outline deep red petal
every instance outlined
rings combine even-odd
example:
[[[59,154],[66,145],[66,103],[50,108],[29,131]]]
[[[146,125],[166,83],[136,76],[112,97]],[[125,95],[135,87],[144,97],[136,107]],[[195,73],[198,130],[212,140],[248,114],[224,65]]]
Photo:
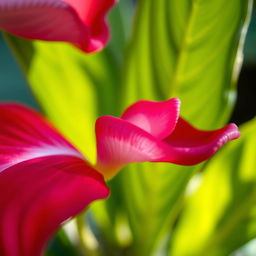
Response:
[[[10,166],[26,160],[38,157],[53,155],[71,155],[83,159],[83,156],[66,140],[42,117],[34,111],[24,106],[15,104],[0,104],[0,171]]]
[[[151,134],[157,138],[162,139],[168,137],[175,128],[179,115],[180,103],[180,99],[174,98],[169,100],[160,102],[148,101],[139,101],[132,105],[126,110],[122,116],[123,119],[128,121],[141,128]]]
[[[115,0],[97,1],[75,1],[68,0],[64,1],[60,0],[2,0],[0,3],[0,28],[6,31],[25,38],[32,39],[36,39],[50,41],[63,41],[72,43],[86,52],[92,52],[101,49],[106,44],[109,34],[105,19],[107,12],[114,4]]]
[[[43,248],[50,237],[56,230],[62,222],[82,211],[90,202],[107,197],[109,193],[101,175],[93,169],[81,159],[71,156],[50,156],[38,158],[22,162],[0,172],[0,185],[1,189],[0,202],[0,255],[11,256],[40,256]]]

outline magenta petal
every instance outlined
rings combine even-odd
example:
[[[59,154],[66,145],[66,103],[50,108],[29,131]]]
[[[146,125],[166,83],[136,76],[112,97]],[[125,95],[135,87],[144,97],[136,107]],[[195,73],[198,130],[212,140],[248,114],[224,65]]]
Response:
[[[90,42],[87,49],[84,49],[88,52],[91,52],[99,50],[103,48],[109,38],[109,30],[106,21],[106,15],[111,8],[118,0],[103,0],[105,1],[99,0],[62,0],[67,3],[75,9],[83,23],[88,26],[89,30]],[[83,49],[84,47],[83,45],[79,46]]]
[[[211,157],[222,145],[228,141],[239,137],[240,133],[235,125],[231,124],[221,129],[213,131],[201,131],[194,128],[181,118],[179,120],[172,134],[164,140],[160,140],[139,127],[125,120],[109,116],[103,116],[96,121],[96,134],[98,159],[97,168],[103,173],[106,178],[110,178],[115,175],[119,169],[130,163],[139,162],[167,162],[184,165],[191,165],[199,163]]]
[[[109,193],[102,176],[82,160],[76,157],[59,155],[61,156],[50,156],[38,158],[22,162],[0,172],[0,185],[1,189],[0,204],[1,209],[0,214],[0,255],[11,256],[40,256],[46,243],[62,222],[82,211],[90,202],[107,197]]]
[[[69,0],[64,1],[60,0],[2,0],[0,3],[0,28],[16,35],[30,39],[36,39],[50,41],[63,41],[72,43],[86,52],[92,52],[101,49],[107,42],[109,32],[105,20],[106,13],[114,4],[115,0],[107,0],[103,1],[99,0],[90,1],[76,0],[73,1]]]
[[[169,100],[160,102],[148,101],[141,101],[137,102],[129,107],[127,109],[122,116],[122,119],[126,120],[141,128],[151,134],[157,138],[162,139],[168,136],[174,129],[177,122],[179,116],[180,104],[180,99],[174,98]]]
[[[0,171],[6,168],[23,161],[38,157],[53,155],[69,155],[78,157],[83,159],[83,156],[67,141],[45,120],[38,114],[32,110],[24,106],[16,104],[0,104]]]
[[[209,131],[198,130],[183,119],[179,118],[178,122],[174,131],[171,135],[163,141],[169,145],[170,152],[169,155],[167,154],[166,158],[161,160],[168,162],[170,158],[173,163],[184,165],[193,165],[201,162],[209,158],[216,153],[217,150],[227,142],[234,139],[238,138],[240,136],[240,132],[235,124],[230,124],[220,129]]]
[[[150,134],[125,120],[110,116],[104,116],[97,119],[96,126],[97,153],[98,157],[98,169],[103,173],[106,178],[110,178],[122,167],[130,163],[137,162],[154,161],[165,156],[164,145]]]
[[[82,23],[74,9],[64,2],[59,0],[4,0],[0,2],[0,28],[14,34],[31,39],[37,39],[51,41],[65,41],[78,44],[88,40],[88,28]]]
[[[85,208],[89,203],[95,200],[107,197],[109,192],[103,180],[103,176],[91,167],[89,165],[78,151],[68,142],[45,120],[38,114],[27,107],[14,104],[0,104],[0,186],[1,190],[0,201],[0,255],[13,256],[39,256],[46,242],[53,233],[63,221],[75,215]]]

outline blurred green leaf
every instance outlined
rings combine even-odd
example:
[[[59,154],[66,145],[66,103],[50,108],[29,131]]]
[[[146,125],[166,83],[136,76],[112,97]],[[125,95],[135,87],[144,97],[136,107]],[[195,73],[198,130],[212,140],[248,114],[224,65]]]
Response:
[[[135,164],[126,170],[121,174],[123,179],[123,188],[125,192],[125,200],[127,209],[127,213],[129,216],[130,226],[133,237],[133,242],[130,255],[148,256],[166,239],[176,218],[182,204],[182,196],[188,182],[196,169],[195,167],[190,167],[176,166],[166,163],[167,164],[153,163],[146,163],[142,164]]]
[[[125,89],[123,93],[124,107],[139,99],[165,100],[171,97],[179,97],[182,102],[181,111],[183,116],[193,124],[202,129],[210,129],[219,127],[227,122],[234,103],[235,95],[235,84],[241,62],[242,48],[245,35],[248,25],[251,7],[251,1],[244,1],[236,0],[231,3],[223,0],[210,1],[194,0],[164,0],[160,1],[148,0],[139,0],[136,14],[133,33],[127,54],[124,70],[124,79]],[[130,167],[122,174],[124,191],[126,195],[125,201],[128,211],[131,228],[134,239],[134,255],[149,255],[160,246],[164,246],[164,242],[171,230],[182,205],[183,194],[190,178],[202,166],[194,167],[183,167],[165,164],[161,165],[145,164],[138,164]]]
[[[96,155],[94,125],[96,120],[100,115],[109,114],[115,114],[117,111],[119,88],[119,72],[116,60],[112,52],[109,48],[99,53],[91,55],[86,55],[75,48],[65,43],[57,43],[33,41],[29,41],[9,35],[6,38],[21,64],[33,92],[46,115],[65,136],[84,153],[85,157],[93,163]],[[120,210],[116,206],[110,213],[108,209],[108,204],[115,205],[115,192],[107,202],[97,202],[94,207],[95,217],[106,238],[110,237],[114,240],[112,225],[112,219],[115,219],[115,211]],[[112,103],[116,101],[116,105]]]
[[[5,34],[8,43],[21,65],[33,92],[45,113],[66,137],[68,137],[90,160],[95,161],[95,151],[94,126],[95,120],[99,115],[108,114],[114,114],[118,113],[120,84],[120,57],[122,54],[129,31],[129,18],[121,16],[125,8],[131,11],[131,1],[125,0],[114,8],[111,13],[111,25],[117,29],[113,33],[113,37],[109,45],[105,50],[98,53],[89,55],[84,53],[67,43],[32,41]]]
[[[255,31],[256,23],[256,11],[254,10],[252,14],[252,17],[250,25],[248,31],[248,35],[246,39],[245,46],[245,64],[251,66],[252,66],[256,65],[256,50],[255,46],[256,38],[256,29]],[[254,6],[255,7],[256,7],[255,3]]]
[[[69,240],[64,230],[62,229],[61,228],[50,243],[45,254],[45,256],[81,256],[79,252]]]
[[[224,256],[238,248],[256,236],[256,157],[256,119],[241,127],[242,137],[237,141],[231,143],[214,157],[205,169],[200,185],[193,195],[188,200],[184,212],[172,237],[171,249],[169,255],[182,256],[197,256],[201,255],[214,256]]]
[[[94,123],[99,114],[116,112],[112,102],[116,99],[118,91],[118,73],[116,64],[114,58],[109,50],[93,55],[86,55],[73,47],[65,43],[57,43],[33,41],[29,41],[9,35],[8,34],[7,39],[22,66],[34,94],[46,114],[64,135],[68,138],[91,160],[95,160],[94,143]]]

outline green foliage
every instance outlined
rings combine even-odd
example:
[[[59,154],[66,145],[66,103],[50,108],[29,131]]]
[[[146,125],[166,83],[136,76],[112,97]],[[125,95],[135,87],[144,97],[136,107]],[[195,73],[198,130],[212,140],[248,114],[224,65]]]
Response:
[[[256,171],[256,145],[256,120],[253,120],[241,128],[242,136],[238,141],[232,142],[227,146],[212,159],[204,171],[199,186],[188,199],[183,214],[173,234],[171,250],[169,255],[182,256],[192,256],[201,255],[218,256],[227,255],[248,241],[256,236]]]
[[[182,115],[202,128],[210,128],[217,127],[226,122],[233,106],[236,93],[234,87],[241,62],[241,49],[248,23],[245,19],[253,2],[236,0],[231,3],[221,0],[212,1],[198,0],[164,0],[160,1],[148,0],[140,0],[134,26],[134,31],[127,58],[127,64],[125,70],[125,93],[127,100],[127,105],[140,98],[146,98],[162,100],[172,97],[179,97],[182,102]]]
[[[50,118],[63,134],[69,138],[88,158],[93,160],[95,158],[94,145],[94,122],[98,116],[104,113],[114,113],[115,108],[112,103],[117,97],[118,76],[112,76],[111,74],[118,74],[117,66],[109,49],[95,55],[86,55],[66,43],[56,43],[33,41],[28,41],[8,35],[7,38],[18,59],[21,63],[32,90],[47,116]]]
[[[129,48],[124,70],[125,98],[125,106],[139,99],[163,100],[172,97],[178,97],[182,100],[181,113],[194,124],[201,128],[216,128],[226,123],[234,103],[235,93],[234,83],[236,82],[239,61],[245,31],[248,24],[248,11],[251,7],[250,2],[237,0],[230,4],[225,1],[185,1],[165,0],[161,1],[147,0],[140,0],[137,11],[132,38]],[[187,183],[191,177],[200,167],[180,167],[172,165],[165,165],[141,164],[132,166],[129,171],[123,174],[123,186],[127,192],[125,199],[127,205],[131,228],[134,238],[134,255],[150,255],[159,245],[159,241],[164,242],[171,230],[182,205],[182,200]]]
[[[122,173],[123,183],[123,187],[125,191],[125,196],[123,199],[126,204],[127,213],[130,221],[130,226],[134,242],[131,249],[131,255],[151,255],[166,238],[170,232],[173,224],[177,217],[183,202],[182,197],[187,184],[192,175],[195,171],[196,167],[184,167],[167,164],[146,164],[134,164]]]
[[[87,56],[66,43],[32,42],[8,35],[6,37],[21,64],[32,89],[44,112],[59,129],[93,162],[95,161],[94,121],[101,114],[120,114],[127,105],[139,99],[164,100],[173,97],[179,97],[182,101],[182,115],[199,128],[216,128],[226,123],[233,106],[235,97],[235,84],[241,63],[242,47],[250,13],[251,0],[234,0],[231,4],[224,0],[207,1],[199,0],[139,0],[131,38],[127,46],[127,41],[130,31],[128,10],[132,9],[131,1],[123,0],[111,15],[111,23],[113,30],[112,42],[103,52]],[[157,253],[164,256],[171,233],[175,239],[171,241],[170,254],[174,256],[191,256],[190,247],[194,255],[225,255],[255,236],[255,210],[252,206],[255,186],[252,170],[246,164],[247,151],[256,152],[249,138],[253,133],[245,129],[246,137],[225,150],[214,160],[207,165],[206,171],[202,172],[203,182],[199,189],[188,201],[183,200],[187,185],[193,175],[204,168],[203,164],[196,167],[184,167],[167,164],[135,164],[130,166],[110,182],[112,194],[109,200],[95,204],[90,214],[92,222],[98,230],[103,255],[115,255],[118,251],[120,255],[148,256]],[[213,212],[211,200],[215,200],[218,195],[219,200]],[[185,212],[179,221],[184,205]],[[250,164],[255,164],[251,154]],[[195,228],[199,235],[194,236]],[[231,237],[231,231],[237,235]],[[197,224],[203,226],[197,229]],[[179,225],[175,226],[178,218]]]

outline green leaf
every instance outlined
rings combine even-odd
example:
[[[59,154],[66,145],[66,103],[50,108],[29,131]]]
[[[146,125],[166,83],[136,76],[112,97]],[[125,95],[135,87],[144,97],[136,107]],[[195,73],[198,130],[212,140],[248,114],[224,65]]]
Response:
[[[95,161],[95,148],[94,127],[95,119],[100,115],[107,114],[111,114],[115,115],[118,111],[120,83],[120,74],[119,70],[120,60],[125,43],[127,39],[127,33],[129,21],[128,17],[122,18],[121,14],[124,8],[131,8],[131,3],[126,0],[113,9],[111,15],[111,24],[118,31],[113,31],[113,38],[109,45],[104,51],[94,54],[87,55],[69,44],[65,43],[34,41],[25,40],[11,35],[4,35],[8,43],[21,65],[33,92],[42,108],[45,113],[60,130],[91,160]]]
[[[112,103],[117,97],[118,78],[118,72],[114,58],[109,50],[93,55],[86,55],[73,47],[65,43],[56,43],[33,41],[29,41],[8,35],[7,39],[21,64],[34,94],[46,114],[64,135],[68,138],[91,160],[95,159],[94,122],[99,115],[105,113],[114,113],[115,109]],[[113,73],[117,75],[112,77]]]
[[[124,78],[125,90],[123,91],[124,107],[139,99],[160,100],[165,100],[171,97],[178,97],[182,100],[181,112],[184,117],[199,128],[204,129],[211,129],[219,127],[227,122],[235,99],[235,85],[241,60],[242,48],[248,22],[251,5],[251,1],[234,0],[231,4],[224,0],[209,1],[197,0],[164,0],[160,1],[150,0],[140,0],[136,14],[133,33],[127,54],[124,70]],[[126,195],[125,200],[131,228],[134,239],[133,250],[134,255],[149,255],[160,246],[164,246],[164,241],[170,233],[183,202],[183,196],[188,182],[191,177],[201,166],[189,168],[165,164],[142,164],[129,167],[127,171],[122,174],[124,191]]]
[[[125,104],[129,104],[140,98],[164,100],[173,97],[179,97],[182,102],[182,115],[202,128],[213,128],[223,124],[227,121],[235,100],[235,84],[242,59],[242,48],[249,20],[249,13],[253,2],[249,0],[242,1],[234,0],[231,4],[224,0],[207,1],[203,0],[164,0],[160,1],[148,0],[140,0],[134,26],[134,31],[129,50],[125,71],[125,77],[126,89],[124,94],[127,99]]]
[[[244,244],[248,241],[256,236],[256,157],[256,119],[241,127],[242,137],[237,141],[231,143],[214,157],[205,170],[199,187],[188,200],[183,214],[173,235],[173,239],[171,245],[170,255],[181,256],[197,256],[201,255],[214,256],[222,256],[227,255]]]
[[[182,199],[183,193],[189,180],[195,171],[196,167],[185,167],[181,166],[175,167],[171,164],[149,163],[143,164],[135,164],[123,171],[122,175],[123,181],[123,188],[125,192],[125,196],[126,207],[129,218],[131,231],[133,236],[133,242],[130,255],[150,255],[162,242],[170,232],[171,227],[174,223],[182,205]]]

